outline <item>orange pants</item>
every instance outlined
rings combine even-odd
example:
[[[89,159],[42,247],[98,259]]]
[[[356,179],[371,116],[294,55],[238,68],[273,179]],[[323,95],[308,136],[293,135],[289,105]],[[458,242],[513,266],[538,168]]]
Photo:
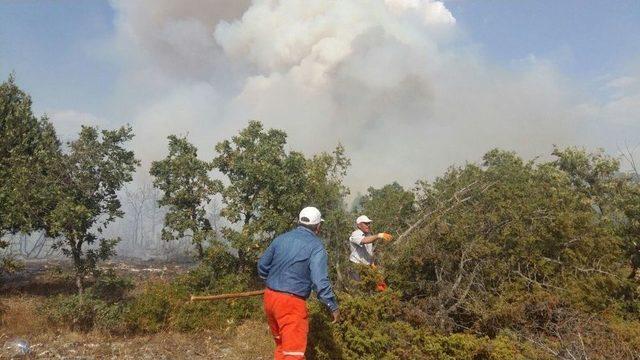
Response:
[[[274,338],[276,346],[274,354],[274,359],[304,359],[307,342],[307,336],[309,327],[306,301],[302,298],[291,294],[279,292],[266,288],[264,295],[264,307],[270,330]]]

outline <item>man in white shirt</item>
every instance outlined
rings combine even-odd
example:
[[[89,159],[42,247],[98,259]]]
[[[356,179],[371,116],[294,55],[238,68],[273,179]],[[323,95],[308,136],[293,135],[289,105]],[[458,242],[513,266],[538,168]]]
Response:
[[[374,251],[375,247],[374,242],[377,240],[382,240],[386,242],[391,241],[393,237],[390,234],[386,233],[371,234],[371,229],[370,227],[372,220],[365,215],[361,215],[356,220],[356,225],[357,229],[353,231],[349,239],[351,252],[349,259],[352,263],[366,265],[368,266],[375,265],[374,256]]]

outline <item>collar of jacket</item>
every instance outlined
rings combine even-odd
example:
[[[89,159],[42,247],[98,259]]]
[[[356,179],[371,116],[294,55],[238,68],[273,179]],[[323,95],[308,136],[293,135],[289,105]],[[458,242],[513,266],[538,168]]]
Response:
[[[298,229],[301,229],[310,233],[315,236],[317,236],[317,234],[313,231],[303,226],[298,226]]]

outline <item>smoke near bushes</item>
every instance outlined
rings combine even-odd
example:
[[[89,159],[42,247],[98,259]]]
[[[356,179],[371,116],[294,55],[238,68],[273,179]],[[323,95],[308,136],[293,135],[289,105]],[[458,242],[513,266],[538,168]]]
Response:
[[[118,94],[129,106],[127,110],[136,134],[136,152],[145,165],[166,155],[166,136],[173,133],[186,134],[199,148],[203,157],[212,157],[215,143],[234,134],[252,118],[287,131],[291,148],[310,154],[331,149],[339,142],[344,144],[353,164],[347,177],[347,183],[355,192],[397,180],[408,186],[419,178],[436,176],[451,164],[477,160],[488,148],[499,147],[516,150],[525,157],[549,152],[553,144],[581,143],[572,129],[582,125],[576,107],[585,102],[573,95],[572,85],[550,63],[531,57],[508,69],[490,63],[457,25],[455,17],[442,2],[429,0],[395,0],[375,1],[339,0],[170,1],[112,1],[116,14],[116,34],[112,44],[117,51],[123,70]]]

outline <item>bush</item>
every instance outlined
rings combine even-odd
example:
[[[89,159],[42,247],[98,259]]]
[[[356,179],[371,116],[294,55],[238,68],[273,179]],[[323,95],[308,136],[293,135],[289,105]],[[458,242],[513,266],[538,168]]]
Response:
[[[204,329],[224,329],[235,326],[243,320],[262,315],[261,304],[261,298],[254,297],[204,302],[185,303],[176,310],[171,319],[171,327],[178,330],[185,331]],[[204,291],[210,294],[241,292],[256,288],[251,277],[245,274],[230,274],[217,278],[202,289],[193,284],[202,283],[198,278],[203,272],[196,271],[187,275],[187,282],[190,293],[197,294]]]
[[[168,319],[173,310],[178,307],[188,299],[188,292],[184,286],[177,286],[172,284],[160,283],[149,283],[145,288],[143,292],[137,295],[133,301],[128,311],[125,315],[125,320],[132,331],[143,332],[157,332],[168,327]]]
[[[189,295],[205,292],[210,294],[247,291],[251,282],[249,276],[242,274],[231,274],[218,278],[213,277],[206,267],[200,267],[171,283],[150,283],[133,301],[125,316],[128,325],[131,330],[144,333],[172,329],[180,331],[192,331],[204,329],[224,329],[234,326],[243,320],[262,314],[259,298],[234,299],[208,302],[188,302]]]
[[[133,282],[130,277],[120,277],[112,270],[110,269],[99,275],[93,285],[88,291],[92,296],[112,303],[120,301],[124,299],[128,291],[134,288]]]
[[[55,325],[68,327],[72,330],[85,331],[89,331],[93,326],[95,315],[95,310],[100,301],[93,298],[87,295],[59,295],[46,301],[42,309],[43,312],[49,322]]]
[[[218,241],[213,241],[207,249],[201,267],[205,267],[211,272],[219,276],[235,273],[237,266],[238,259],[230,253],[227,248]]]
[[[104,333],[123,335],[129,332],[129,328],[125,320],[125,315],[128,311],[129,305],[128,303],[118,303],[112,304],[104,303],[103,306],[97,306],[94,321],[94,328]]]
[[[498,360],[534,358],[538,359],[551,358],[548,354],[538,351],[515,337],[502,333],[494,338],[467,333],[456,333],[450,334],[438,333],[435,329],[425,325],[413,325],[408,321],[411,313],[407,308],[413,306],[402,300],[397,292],[386,291],[381,293],[352,296],[340,294],[341,322],[336,325],[330,325],[330,316],[324,305],[316,301],[310,302],[310,330],[307,357],[311,359],[467,359],[493,359]]]
[[[127,330],[124,326],[123,315],[125,313],[126,305],[116,304],[110,304],[102,300],[94,298],[90,294],[76,295],[59,295],[45,301],[44,306],[39,310],[52,325],[66,327],[72,330],[86,332],[92,330],[94,327],[104,332],[117,333],[122,333]]]

